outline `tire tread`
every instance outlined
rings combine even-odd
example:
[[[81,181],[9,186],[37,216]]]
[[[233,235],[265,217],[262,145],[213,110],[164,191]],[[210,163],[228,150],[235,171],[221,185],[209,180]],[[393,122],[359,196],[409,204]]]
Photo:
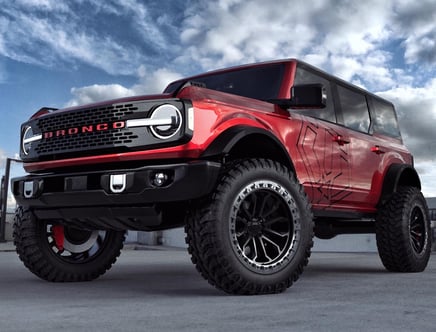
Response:
[[[201,275],[212,285],[219,289],[231,294],[239,294],[246,295],[280,293],[285,290],[298,280],[308,262],[313,244],[313,218],[310,205],[302,186],[298,184],[292,173],[284,166],[274,161],[262,159],[249,159],[233,164],[223,176],[214,193],[208,198],[199,203],[198,207],[191,213],[185,226],[186,240],[192,261]],[[271,169],[276,172],[289,177],[289,181],[298,188],[299,195],[304,198],[304,207],[312,234],[308,245],[304,250],[304,257],[299,263],[297,268],[283,281],[274,285],[250,282],[241,277],[231,266],[224,256],[216,237],[216,221],[213,217],[217,215],[217,206],[223,206],[226,194],[237,177],[259,168],[264,169]]]

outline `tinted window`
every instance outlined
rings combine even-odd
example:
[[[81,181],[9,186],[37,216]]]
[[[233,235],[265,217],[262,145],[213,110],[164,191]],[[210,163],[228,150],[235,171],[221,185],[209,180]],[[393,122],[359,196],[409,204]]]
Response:
[[[321,83],[326,90],[327,98],[327,103],[325,108],[319,109],[312,109],[296,110],[298,113],[309,116],[314,117],[332,122],[336,122],[336,117],[334,109],[330,83],[328,80],[309,71],[298,67],[294,80],[294,85],[305,84]]]
[[[358,131],[367,133],[369,131],[370,123],[370,118],[366,98],[364,95],[344,87],[338,85],[338,91],[340,103],[343,115],[344,125],[350,128]]]
[[[398,123],[393,105],[374,98],[373,103],[373,111],[375,117],[374,122],[374,132],[383,134],[394,137],[400,137],[400,133]]]
[[[261,100],[277,99],[283,77],[284,69],[284,64],[275,64],[273,65],[252,67],[232,71],[213,74],[193,78],[192,81],[199,83],[210,89]],[[165,92],[173,92],[185,84],[188,80],[183,80],[172,83],[166,88]]]

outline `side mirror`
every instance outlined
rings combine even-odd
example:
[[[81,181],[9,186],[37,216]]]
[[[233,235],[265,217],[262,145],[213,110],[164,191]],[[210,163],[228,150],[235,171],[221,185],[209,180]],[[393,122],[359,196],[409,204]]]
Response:
[[[291,107],[306,108],[326,108],[326,93],[325,89],[322,84],[304,84],[302,85],[296,85],[291,88],[291,95],[292,97],[290,101]]]
[[[281,107],[285,109],[292,108],[325,108],[327,98],[325,89],[322,84],[303,84],[301,85],[296,85],[291,88],[291,99],[272,99],[268,101]]]

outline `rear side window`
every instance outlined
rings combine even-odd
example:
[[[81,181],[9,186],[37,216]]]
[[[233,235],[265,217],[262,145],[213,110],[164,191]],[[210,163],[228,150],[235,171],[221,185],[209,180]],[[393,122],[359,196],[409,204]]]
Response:
[[[338,86],[338,91],[340,104],[341,106],[344,124],[347,127],[361,132],[368,133],[370,125],[370,117],[367,103],[365,95],[339,85]]]
[[[372,103],[373,105],[373,112],[375,117],[374,121],[374,125],[373,129],[375,133],[378,133],[386,135],[397,138],[400,138],[400,132],[398,123],[395,111],[393,105],[377,99],[373,99]]]

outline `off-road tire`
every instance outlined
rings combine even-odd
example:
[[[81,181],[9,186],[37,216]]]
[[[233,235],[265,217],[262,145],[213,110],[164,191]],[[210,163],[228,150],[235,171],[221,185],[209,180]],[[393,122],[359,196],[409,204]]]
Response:
[[[45,280],[55,282],[65,282],[88,281],[95,279],[106,272],[112,265],[120,254],[125,237],[125,232],[121,231],[108,231],[102,232],[102,236],[98,235],[92,248],[65,256],[65,252],[56,250],[52,236],[49,231],[50,227],[44,220],[38,220],[30,210],[19,206],[16,211],[13,231],[14,243],[19,257],[26,267],[37,276]],[[85,231],[75,230],[69,229],[73,232],[82,232],[86,235]]]
[[[235,163],[226,168],[216,189],[212,195],[196,207],[188,217],[185,229],[188,248],[192,261],[202,276],[215,287],[231,294],[265,294],[282,292],[292,285],[300,276],[308,262],[313,244],[313,217],[308,199],[292,172],[281,164],[274,161],[263,159],[250,159]]]
[[[419,189],[414,187],[400,187],[387,203],[382,206],[379,210],[376,222],[376,238],[379,255],[383,264],[387,270],[395,272],[421,272],[426,268],[431,252],[431,233],[430,220],[427,205],[425,199]]]

